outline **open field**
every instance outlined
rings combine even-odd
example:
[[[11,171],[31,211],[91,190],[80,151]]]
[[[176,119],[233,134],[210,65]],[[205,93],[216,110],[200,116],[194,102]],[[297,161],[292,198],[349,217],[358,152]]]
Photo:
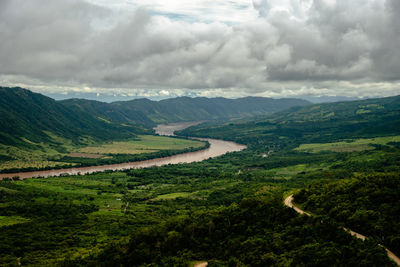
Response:
[[[181,139],[158,136],[144,135],[140,135],[137,140],[128,141],[124,142],[114,142],[106,144],[94,146],[90,146],[83,148],[79,149],[79,152],[85,153],[96,154],[136,154],[154,152],[162,150],[179,149],[177,150],[184,149],[191,147],[196,148],[200,147],[204,144],[198,141]]]
[[[313,153],[318,153],[323,151],[342,152],[349,152],[369,150],[373,150],[375,148],[371,145],[387,145],[391,142],[400,142],[400,136],[390,136],[386,137],[381,137],[362,139],[348,140],[339,142],[329,143],[303,144],[296,148],[297,151]]]
[[[185,198],[190,196],[192,194],[188,192],[178,192],[176,193],[172,193],[168,194],[160,195],[153,199],[151,200],[155,201],[160,200],[164,200],[175,199],[179,197]]]

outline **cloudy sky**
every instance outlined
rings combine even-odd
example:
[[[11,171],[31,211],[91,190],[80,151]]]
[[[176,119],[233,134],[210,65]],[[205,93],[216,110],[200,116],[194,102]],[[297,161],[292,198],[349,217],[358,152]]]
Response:
[[[400,94],[400,0],[186,0],[0,0],[0,86],[22,86],[37,92],[66,94],[72,92],[115,95],[131,97],[144,96],[156,98],[186,95],[211,97],[218,96],[230,97],[253,96],[283,97],[321,96],[375,97]]]

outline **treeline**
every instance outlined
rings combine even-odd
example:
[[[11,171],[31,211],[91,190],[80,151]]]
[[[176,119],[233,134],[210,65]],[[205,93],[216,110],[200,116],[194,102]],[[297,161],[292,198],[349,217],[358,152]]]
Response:
[[[336,224],[328,220],[321,223],[320,218],[310,218],[303,216],[297,216],[293,210],[282,206],[280,197],[265,199],[244,199],[238,204],[234,204],[228,207],[204,212],[196,212],[187,216],[182,216],[174,218],[157,226],[144,228],[132,235],[128,245],[112,245],[105,249],[102,253],[85,258],[64,261],[64,266],[188,266],[189,262],[196,260],[208,261],[209,266],[379,266],[395,266],[386,256],[384,250],[372,241],[363,242],[354,238],[343,230]]]
[[[317,214],[326,215],[349,228],[372,238],[378,242],[382,243],[398,255],[400,255],[400,172],[359,174],[352,178],[329,183],[323,182],[312,184],[295,195],[295,202],[301,204],[305,210],[313,212]]]

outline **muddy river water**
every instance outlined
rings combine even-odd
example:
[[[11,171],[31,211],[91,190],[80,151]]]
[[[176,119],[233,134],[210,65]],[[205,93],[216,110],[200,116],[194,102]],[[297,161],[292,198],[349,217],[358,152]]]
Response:
[[[109,165],[80,167],[39,171],[12,173],[8,173],[0,174],[0,180],[7,177],[11,178],[17,176],[21,179],[36,177],[44,177],[59,176],[63,174],[67,174],[71,175],[82,174],[105,171],[108,170],[120,170],[138,168],[144,168],[154,166],[160,166],[169,164],[188,163],[201,161],[206,159],[220,156],[229,152],[241,151],[247,147],[233,142],[214,139],[204,138],[196,138],[196,139],[208,141],[210,144],[209,148],[199,151],[180,154],[168,157],[158,158],[149,160],[133,162],[113,164]],[[156,133],[163,135],[173,135],[173,131],[181,130],[190,126],[198,124],[194,122],[192,123],[177,123],[165,125],[158,125],[155,129]]]

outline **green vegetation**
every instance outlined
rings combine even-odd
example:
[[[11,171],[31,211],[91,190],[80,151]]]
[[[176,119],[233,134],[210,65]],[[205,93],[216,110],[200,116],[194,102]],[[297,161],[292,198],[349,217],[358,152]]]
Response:
[[[139,154],[143,153],[156,152],[162,150],[180,150],[186,149],[190,147],[197,148],[203,147],[205,143],[198,141],[181,139],[168,137],[158,136],[144,135],[140,135],[137,140],[130,141],[124,142],[113,142],[105,144],[98,146],[90,146],[79,149],[79,152],[87,153],[100,154]]]
[[[132,150],[130,145],[126,146],[126,140],[131,140],[140,135],[153,133],[152,127],[161,122],[166,122],[196,120],[217,120],[266,114],[294,106],[309,105],[307,101],[296,99],[279,99],[257,98],[229,99],[219,98],[213,99],[184,97],[156,102],[145,99],[141,99],[125,102],[105,103],[80,99],[73,99],[58,102],[50,98],[22,88],[14,88],[0,87],[0,172],[7,172],[30,171],[44,169],[117,163],[129,161],[141,160],[176,154],[179,150],[187,148],[186,144],[170,143],[175,147],[170,147],[166,153],[165,147],[145,148],[149,154],[163,149],[163,153],[142,155],[138,157],[129,156],[144,151]],[[111,157],[105,156],[96,161],[96,156],[90,155],[74,154],[67,154],[82,151],[86,153],[115,154]],[[101,149],[96,149],[100,144],[104,144]],[[198,145],[193,144],[194,149],[198,149]],[[156,140],[147,140],[150,142],[159,142]],[[104,143],[114,143],[109,145]]]
[[[398,253],[400,201],[399,190],[400,156],[400,96],[373,100],[320,105],[298,108],[253,120],[243,120],[219,126],[198,126],[181,132],[188,135],[209,136],[236,141],[248,145],[248,149],[201,162],[123,171],[17,181],[5,180],[0,182],[0,216],[17,216],[29,221],[1,227],[0,244],[0,262],[5,265],[43,266],[187,266],[195,261],[206,261],[212,266],[394,266],[378,243],[383,243]],[[295,201],[316,215],[311,218],[299,215],[281,203],[288,193],[295,193]],[[343,225],[372,237],[364,241],[359,240],[342,230]],[[339,145],[365,145],[373,149],[330,149]]]
[[[18,224],[28,222],[31,220],[18,216],[0,216],[0,227],[14,225],[14,224]]]
[[[266,198],[265,200],[255,199],[246,199],[235,205],[210,212],[198,212],[185,216],[178,217],[156,226],[145,228],[135,232],[124,250],[109,249],[100,254],[99,258],[104,266],[112,264],[127,266],[146,266],[150,264],[154,266],[187,266],[192,258],[207,258],[210,266],[318,266],[345,265],[368,266],[372,263],[382,266],[394,266],[383,253],[383,249],[372,242],[364,243],[353,238],[331,222],[322,223],[316,219],[295,216],[294,211],[281,207],[280,199]],[[95,266],[99,260],[89,257],[85,259],[77,259],[68,263],[69,266]]]
[[[342,223],[347,227],[375,239],[376,241],[384,244],[399,256],[400,252],[400,199],[398,195],[400,191],[400,172],[386,172],[383,173],[357,174],[352,178],[329,183],[315,183],[295,195],[295,202],[302,204],[303,208],[317,214],[326,215]]]
[[[182,135],[197,136],[216,137],[243,143],[258,151],[280,151],[287,148],[296,148],[302,144],[329,143],[352,139],[383,137],[384,136],[398,136],[400,125],[400,96],[359,101],[324,104],[293,108],[254,120],[245,120],[237,122],[230,122],[221,126],[205,126],[201,125],[189,128],[178,133]],[[357,114],[358,108],[368,106],[370,112],[361,114]],[[333,113],[335,116],[326,116]]]
[[[365,139],[348,140],[340,142],[329,143],[321,144],[302,144],[298,147],[294,149],[302,152],[306,152],[317,153],[322,151],[345,152],[362,151],[366,150],[370,150],[374,149],[374,145],[386,145],[389,143],[400,142],[400,136],[390,136],[386,137],[381,137]]]
[[[63,140],[67,139],[74,144],[78,145],[82,144],[87,145],[87,138],[99,141],[133,138],[138,134],[151,133],[151,131],[137,125],[130,124],[123,126],[118,123],[108,123],[81,110],[73,110],[50,98],[21,88],[10,88],[0,87],[0,136],[1,144],[21,148],[34,148],[41,149],[36,144],[46,143],[46,145],[54,147],[57,150],[62,151]]]

